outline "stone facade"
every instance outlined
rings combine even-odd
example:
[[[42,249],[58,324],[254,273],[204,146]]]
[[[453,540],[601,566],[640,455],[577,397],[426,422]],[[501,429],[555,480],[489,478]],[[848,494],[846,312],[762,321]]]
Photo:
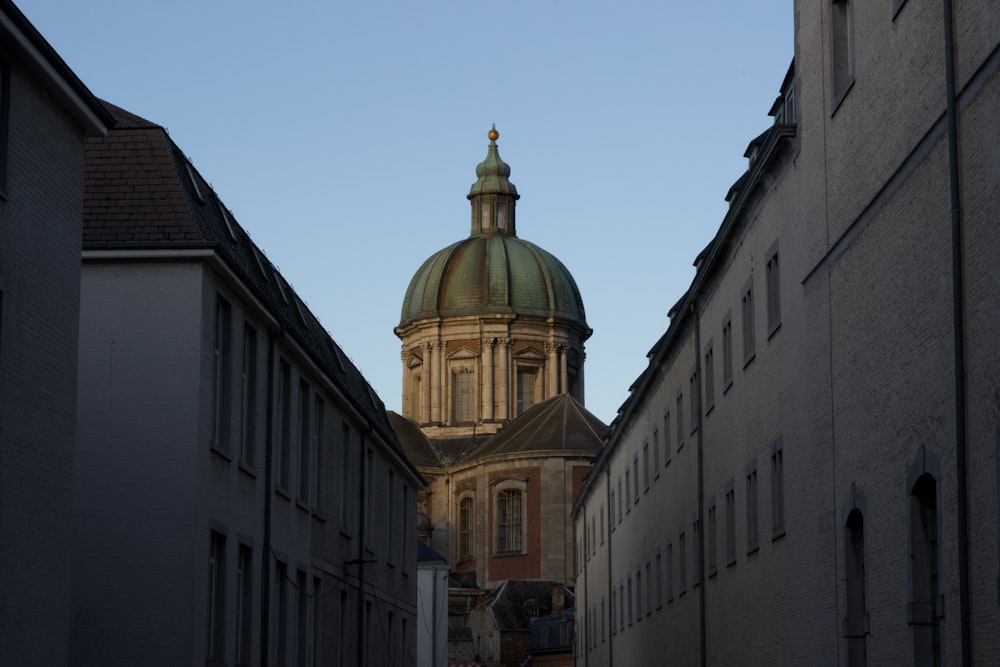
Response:
[[[77,342],[80,279],[79,250],[82,220],[84,137],[103,134],[113,122],[100,104],[11,2],[0,2],[0,664],[67,665],[70,610],[71,533],[76,415]]]
[[[416,496],[424,482],[403,455],[380,401],[357,370],[161,127],[108,104],[118,123],[108,137],[88,142],[80,320],[78,440],[73,541],[76,546],[71,662],[82,665],[413,664],[416,656]]]
[[[578,541],[577,665],[638,664],[665,659],[680,664],[937,664],[994,663],[999,655],[998,573],[998,361],[995,332],[1000,323],[1000,281],[995,264],[1000,245],[995,213],[1000,202],[1000,151],[994,113],[1000,105],[1000,17],[986,0],[955,8],[958,208],[961,216],[960,264],[964,361],[964,410],[956,386],[952,213],[943,7],[911,0],[883,6],[837,0],[831,4],[796,2],[795,60],[773,109],[774,124],[747,148],[748,172],[728,191],[729,210],[714,241],[696,258],[697,277],[671,312],[670,326],[655,347],[574,507]]]

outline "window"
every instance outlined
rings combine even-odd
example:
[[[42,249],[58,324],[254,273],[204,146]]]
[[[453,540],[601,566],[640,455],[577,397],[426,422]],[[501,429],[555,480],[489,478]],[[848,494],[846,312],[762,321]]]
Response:
[[[609,520],[610,530],[614,531],[615,518],[616,496],[616,492],[612,485],[610,493]]]
[[[535,403],[535,393],[536,369],[525,369],[519,367],[517,371],[516,402],[517,415],[521,415]]]
[[[677,450],[680,451],[683,447],[683,439],[684,435],[683,428],[682,412],[683,408],[683,394],[679,389],[676,398],[676,414],[677,446]]]
[[[625,494],[626,512],[629,512],[631,508],[631,498],[632,494],[631,489],[631,474],[630,470],[626,465],[625,472]]]
[[[781,322],[780,291],[780,278],[778,244],[776,240],[766,254],[766,285],[768,332],[768,337],[774,334],[780,326]]]
[[[348,472],[350,459],[349,455],[351,444],[351,429],[349,424],[345,420],[341,426],[341,440],[339,450],[339,457],[337,474],[337,485],[339,492],[338,504],[339,520],[339,524],[342,529],[347,529],[347,513],[349,494],[348,486],[349,482]]]
[[[279,437],[278,478],[279,488],[286,489],[290,488],[291,447],[291,372],[289,364],[282,359],[280,365],[278,395],[278,421],[280,430]]]
[[[666,587],[667,601],[668,603],[672,602],[674,598],[673,583],[673,546],[672,542],[668,542],[666,549]]]
[[[717,574],[718,569],[717,564],[717,546],[716,542],[717,526],[717,510],[716,508],[715,495],[709,497],[707,518],[709,519],[707,528],[708,532],[707,538],[708,554],[708,576],[711,577]]]
[[[326,463],[325,440],[325,404],[322,398],[317,394],[314,401],[314,419],[312,455],[312,467],[314,472],[313,493],[313,506],[322,513],[325,500],[323,492],[325,485],[325,467]]]
[[[627,579],[628,610],[628,624],[632,626],[633,620],[633,580],[632,575],[629,575]]]
[[[732,345],[732,326],[731,313],[727,312],[722,324],[723,369],[723,394],[727,391],[733,383],[733,368]]]
[[[606,631],[606,611],[605,598],[602,594],[601,599],[601,612],[600,616],[601,632],[601,643],[605,643]]]
[[[748,554],[754,552],[759,548],[758,527],[758,509],[757,468],[756,459],[754,459],[747,465],[746,478],[747,531],[747,550]]]
[[[710,338],[705,350],[704,361],[704,380],[705,402],[705,414],[707,415],[714,407],[714,359],[713,342]]]
[[[224,452],[228,452],[229,440],[229,412],[231,385],[230,360],[230,305],[219,297],[216,303],[214,327],[213,368],[213,425],[212,446]]]
[[[679,563],[678,572],[679,594],[684,595],[686,591],[686,537],[684,532],[679,533],[678,554],[678,559]]]
[[[623,517],[622,506],[623,501],[622,484],[622,480],[620,474],[617,481],[618,493],[618,522],[620,523]],[[626,477],[628,472],[626,467]]]
[[[277,590],[277,614],[275,619],[276,627],[275,631],[276,641],[275,645],[276,655],[275,664],[287,664],[288,648],[288,585],[287,565],[279,560],[276,564],[275,583]]]
[[[784,504],[785,496],[783,480],[783,446],[781,436],[772,444],[771,451],[771,499],[772,521],[772,539],[776,539],[785,534],[785,519]]]
[[[652,611],[652,575],[651,577],[652,567],[651,562],[647,560],[646,567],[646,591],[645,595],[646,605],[646,612],[648,616]]]
[[[634,488],[634,501],[637,505],[640,495],[640,486],[639,469],[638,452],[633,454],[633,466]]]
[[[313,577],[313,588],[312,597],[313,603],[312,626],[312,663],[313,667],[324,664],[322,653],[323,637],[323,623],[324,613],[323,609],[326,602],[322,584],[322,579],[318,577]]]
[[[831,0],[831,71],[833,110],[835,111],[854,82],[854,62],[853,9],[851,0]]]
[[[643,444],[643,475],[645,491],[648,492],[650,485],[649,452],[649,444],[647,440]]]
[[[395,521],[396,508],[395,474],[391,469],[387,471],[387,484],[385,504],[386,510],[385,533],[386,555],[387,561],[391,563],[393,559],[393,536],[396,530]]]
[[[254,607],[253,606],[253,569],[252,550],[248,545],[239,545],[237,577],[236,629],[236,664],[250,664],[252,659],[252,624]]]
[[[613,635],[617,634],[617,627],[615,622],[616,618],[617,590],[613,584],[610,591],[611,593],[611,598],[609,610],[610,610],[610,622],[611,634]]]
[[[226,537],[212,530],[210,537],[210,547],[208,569],[208,584],[207,641],[208,659],[213,660],[225,660],[225,557]]]
[[[600,542],[603,546],[604,543],[605,529],[605,513],[603,503],[600,508]]]
[[[703,573],[702,542],[702,528],[700,520],[700,516],[696,513],[692,518],[693,532],[692,531],[693,543],[693,585],[696,587],[702,583]]]
[[[298,461],[299,468],[298,491],[299,500],[304,503],[308,503],[310,499],[310,471],[312,436],[310,429],[311,424],[309,412],[310,406],[310,386],[304,381],[300,381],[299,388],[298,423],[299,446]]]
[[[189,160],[185,164],[186,172],[193,189],[196,200],[200,203],[204,204],[204,198],[198,183],[198,179],[196,175],[193,167]]]
[[[910,601],[908,605],[908,620],[912,632],[914,665],[941,665],[941,642],[939,619],[944,610],[937,607],[940,588],[938,550],[937,484],[933,475],[925,473],[918,477],[911,489],[910,500],[910,549],[911,555],[910,578]]]
[[[747,279],[742,291],[741,301],[742,315],[743,346],[744,368],[753,360],[755,354],[754,310],[752,284],[752,277]]]
[[[690,391],[689,395],[690,411],[690,431],[693,435],[697,430],[700,423],[700,418],[698,400],[700,397],[700,391],[697,364],[690,370],[689,385]]]
[[[642,571],[641,567],[637,569],[635,577],[636,585],[636,612],[637,620],[641,622],[643,614],[642,597],[643,592],[642,587]]]
[[[8,162],[7,162],[9,134],[10,66],[8,62],[0,60],[0,199],[6,199]]]
[[[735,496],[734,481],[731,477],[726,483],[725,488],[725,508],[726,514],[725,518],[726,552],[725,557],[727,567],[736,563],[736,542],[735,527],[736,523],[735,510]]]
[[[462,497],[459,503],[459,560],[468,560],[473,558],[472,542],[473,538],[474,502],[472,496]]]
[[[663,413],[664,453],[664,466],[668,465],[671,461],[672,446],[671,443],[671,414],[669,409],[665,409]]]
[[[296,643],[295,664],[299,667],[307,667],[308,653],[308,597],[306,572],[297,569],[296,578]]]
[[[624,632],[625,626],[625,604],[624,585],[620,579],[619,586],[619,616],[620,630]]]
[[[660,475],[660,453],[659,430],[654,427],[653,434],[653,443],[652,447],[654,460],[653,459],[654,479],[658,478]]]
[[[472,423],[475,419],[475,375],[471,368],[464,368],[452,373],[452,423]]]
[[[867,663],[867,653],[866,636],[868,632],[868,618],[866,600],[865,545],[863,513],[856,507],[849,513],[845,526],[845,594],[846,602],[845,617],[843,621],[843,633],[847,646],[847,662],[850,667],[864,667]]]
[[[256,371],[257,367],[256,348],[256,330],[245,322],[243,340],[243,353],[241,369],[240,431],[240,461],[247,466],[254,466],[254,454],[256,398]]]
[[[523,547],[523,494],[521,490],[515,489],[505,489],[498,492],[497,497],[497,517],[496,550],[498,554],[522,553]]]
[[[337,664],[342,665],[347,665],[347,652],[348,638],[347,634],[348,604],[348,592],[341,588],[339,596],[339,615],[338,619],[339,637],[338,647],[339,651],[339,659]]]
[[[661,608],[663,604],[663,581],[662,558],[661,552],[658,547],[655,558],[656,568],[656,601],[657,609]]]
[[[363,475],[364,490],[362,511],[363,531],[366,546],[370,550],[374,543],[373,534],[373,522],[375,510],[375,491],[374,487],[375,467],[374,450],[362,444],[362,449],[365,456]]]

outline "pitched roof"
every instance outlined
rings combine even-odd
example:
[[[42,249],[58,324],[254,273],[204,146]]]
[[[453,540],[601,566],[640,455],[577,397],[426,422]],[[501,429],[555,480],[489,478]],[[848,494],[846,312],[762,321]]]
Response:
[[[282,324],[285,334],[297,340],[329,378],[369,420],[419,480],[420,476],[403,454],[380,398],[306,305],[242,227],[215,192],[161,126],[110,103],[103,103],[117,124],[105,137],[88,138],[85,151],[83,251],[136,251],[186,249],[211,249],[239,278],[243,285],[267,307],[272,316]]]
[[[507,579],[491,595],[487,604],[492,612],[498,629],[503,632],[516,631],[530,632],[532,619],[528,612],[528,606],[536,605],[540,610],[540,616],[547,616],[552,608],[552,589],[559,583],[551,580]],[[565,589],[564,600],[566,607],[572,607],[575,603],[575,597],[572,591]]]

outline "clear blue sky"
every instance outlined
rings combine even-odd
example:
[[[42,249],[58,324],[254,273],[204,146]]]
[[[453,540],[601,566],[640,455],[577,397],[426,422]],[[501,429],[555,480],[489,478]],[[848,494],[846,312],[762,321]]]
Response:
[[[579,283],[593,335],[587,345],[586,407],[610,423],[646,362],[645,354],[669,325],[666,314],[693,279],[692,260],[714,235],[726,210],[724,195],[745,168],[744,149],[772,120],[766,115],[793,55],[792,0],[618,1],[542,0],[489,3],[470,0],[407,2],[153,0],[14,1],[96,95],[164,126],[368,379],[390,409],[400,410],[401,378],[400,341],[393,335],[407,283],[424,258],[470,233],[468,192],[487,147],[486,133],[493,122],[501,134],[498,144],[520,194],[517,234],[560,257]]]

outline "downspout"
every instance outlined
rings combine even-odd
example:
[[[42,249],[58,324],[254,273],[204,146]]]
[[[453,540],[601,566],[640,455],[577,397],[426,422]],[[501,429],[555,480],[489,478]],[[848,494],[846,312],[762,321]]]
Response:
[[[955,370],[956,469],[960,612],[962,655],[962,665],[972,665],[970,614],[968,512],[967,505],[966,418],[964,334],[964,299],[962,277],[962,242],[961,237],[962,217],[959,168],[955,49],[953,22],[953,9],[951,0],[943,0],[946,91],[946,100],[951,210],[952,277],[953,323]]]
[[[699,525],[698,538],[699,559],[697,563],[699,585],[699,636],[700,666],[707,667],[706,609],[706,594],[707,582],[704,575],[705,546],[704,487],[703,460],[703,440],[704,424],[702,418],[701,386],[702,382],[700,322],[695,302],[692,298],[689,307],[694,326],[695,350],[695,372],[698,379],[692,399],[696,410],[698,428],[696,437],[697,447],[697,506]]]
[[[272,503],[272,481],[273,477],[272,464],[273,434],[275,339],[284,337],[284,326],[282,323],[276,333],[270,334],[268,338],[266,428],[265,447],[265,484],[262,569],[261,580],[263,584],[261,588],[261,626],[260,663],[262,667],[267,667],[269,663],[269,642],[270,578],[270,567],[272,550],[271,541]]]

